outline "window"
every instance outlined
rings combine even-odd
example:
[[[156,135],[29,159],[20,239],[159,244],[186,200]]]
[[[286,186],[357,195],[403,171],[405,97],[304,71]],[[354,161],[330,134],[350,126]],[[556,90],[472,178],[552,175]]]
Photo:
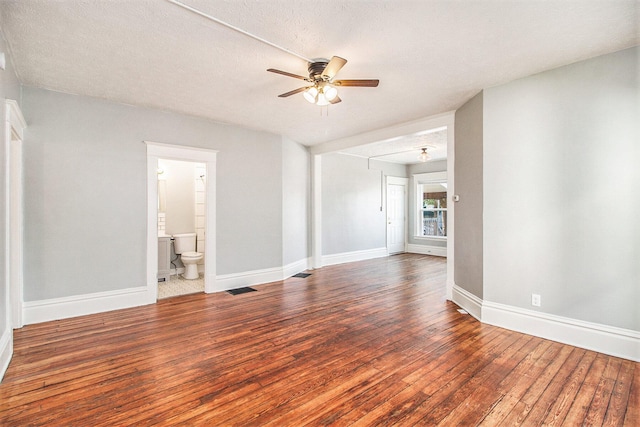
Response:
[[[446,238],[447,234],[447,190],[446,173],[433,173],[431,174],[421,174],[415,176],[416,188],[416,198],[417,214],[416,237],[439,238]]]

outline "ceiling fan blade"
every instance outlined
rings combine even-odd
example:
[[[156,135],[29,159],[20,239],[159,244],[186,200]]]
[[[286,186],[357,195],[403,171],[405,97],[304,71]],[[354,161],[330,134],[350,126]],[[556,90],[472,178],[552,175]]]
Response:
[[[278,95],[278,97],[287,97],[304,91],[308,88],[306,87],[302,87],[297,89]]]
[[[308,78],[303,76],[298,75],[283,71],[271,68],[266,70],[269,72],[273,72],[274,73],[283,75],[304,80],[308,80]]]
[[[341,100],[339,97],[339,96],[337,96],[329,102],[332,104],[336,104],[342,101]]]
[[[341,86],[368,87],[377,87],[380,81],[376,79],[357,79],[355,80],[342,80],[334,81],[333,84],[337,86]]]
[[[322,74],[323,78],[325,76],[329,78],[329,80],[333,79],[333,78],[338,72],[347,62],[347,60],[337,56],[333,56],[323,71]]]

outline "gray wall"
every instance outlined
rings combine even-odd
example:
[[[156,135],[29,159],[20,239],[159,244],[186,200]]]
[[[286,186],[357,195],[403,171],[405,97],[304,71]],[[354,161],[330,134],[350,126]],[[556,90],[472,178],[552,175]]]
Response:
[[[384,208],[382,212],[384,184],[383,176],[404,172],[404,166],[376,161],[369,170],[367,159],[343,154],[333,153],[322,155],[322,255],[328,255],[386,247],[386,224]]]
[[[207,148],[219,150],[217,166],[217,274],[227,274],[282,266],[282,140],[280,136],[236,127],[188,116],[111,103],[101,100],[23,87],[23,111],[28,123],[24,152],[25,186],[25,300],[31,301],[141,286],[145,286],[146,228],[146,147],[143,140]]]
[[[483,93],[480,92],[455,112],[455,193],[461,197],[455,208],[454,280],[456,285],[483,299]]]
[[[283,265],[285,265],[302,260],[307,258],[310,252],[309,245],[310,240],[308,226],[310,220],[309,216],[310,202],[310,157],[306,148],[296,142],[283,138],[282,147],[282,190],[282,214]]]
[[[416,239],[417,232],[416,227],[417,222],[416,217],[418,211],[418,207],[416,204],[416,182],[412,179],[410,179],[408,193],[409,203],[408,222],[409,237],[408,241],[410,244],[443,247],[447,246],[447,240],[427,239]],[[435,172],[443,172],[447,170],[447,160],[444,159],[409,165],[407,167],[408,176],[411,177],[416,174]]]
[[[484,298],[489,301],[531,309],[531,292],[542,296],[541,311],[571,318],[640,331],[640,179],[639,60],[640,49],[636,47],[539,74],[486,90],[484,96]],[[464,136],[456,115],[456,162],[462,161]],[[456,235],[466,240],[466,234],[457,224],[464,210],[456,206]],[[456,164],[456,172],[465,170],[465,164]],[[456,254],[456,264],[466,262]],[[456,174],[456,187],[463,188]]]
[[[3,165],[0,175],[0,243],[0,280],[0,307],[2,307],[2,312],[0,315],[0,334],[11,326],[7,324],[6,314],[8,311],[9,303],[6,299],[7,288],[9,284],[5,282],[5,278],[6,272],[5,267],[8,255],[5,251],[5,246],[4,244],[7,230],[5,230],[6,212],[7,207],[5,203],[6,194],[5,190],[6,184],[4,167],[6,159],[5,156],[6,145],[5,136],[5,112],[4,101],[7,99],[11,99],[20,103],[20,88],[14,70],[4,37],[0,34],[0,51],[5,53],[6,63],[6,69],[0,72],[0,100],[2,103],[2,110],[3,114],[0,120],[0,133],[2,140],[2,149],[0,149],[0,164]]]

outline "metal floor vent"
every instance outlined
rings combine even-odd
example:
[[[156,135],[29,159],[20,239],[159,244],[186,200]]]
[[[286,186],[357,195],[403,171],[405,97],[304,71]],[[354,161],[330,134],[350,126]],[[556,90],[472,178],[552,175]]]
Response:
[[[291,277],[302,278],[306,278],[312,274],[309,273],[299,273],[294,275]]]
[[[225,291],[229,293],[232,295],[237,295],[252,292],[257,291],[256,289],[249,287],[241,287],[243,288],[238,288]]]

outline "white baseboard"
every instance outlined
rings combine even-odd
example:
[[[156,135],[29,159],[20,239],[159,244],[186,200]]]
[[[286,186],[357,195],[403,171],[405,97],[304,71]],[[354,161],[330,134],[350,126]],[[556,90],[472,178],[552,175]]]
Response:
[[[266,269],[219,275],[216,278],[216,287],[215,291],[221,291],[271,282],[275,281],[282,280],[282,268],[269,268],[271,269]]]
[[[454,284],[452,292],[453,296],[452,301],[467,311],[481,322],[511,330],[618,357],[640,362],[640,332],[550,314],[482,300]]]
[[[282,278],[285,279],[290,277],[296,274],[304,271],[308,269],[310,264],[310,258],[306,258],[295,262],[288,264],[283,267],[283,273]]]
[[[640,333],[635,331],[553,315],[541,312],[485,301],[482,307],[482,321],[489,324],[528,334],[599,352],[610,355],[640,362]]]
[[[282,267],[273,268],[221,275],[216,276],[216,284],[213,292],[222,291],[243,287],[262,284],[286,279],[302,271],[308,269],[309,259],[305,258]]]
[[[12,357],[13,351],[13,331],[10,325],[7,325],[0,338],[0,382],[1,382],[8,367]]]
[[[125,289],[73,296],[36,301],[29,301],[24,303],[24,324],[31,324],[74,317],[155,303],[155,299],[150,296],[147,287],[139,287]]]
[[[349,252],[322,256],[322,264],[326,266],[331,265],[353,262],[389,256],[386,247],[378,248],[373,249]]]
[[[452,290],[452,301],[465,310],[476,319],[481,320],[482,308],[482,300],[473,294],[461,288],[454,284]]]
[[[412,253],[437,256],[443,257],[447,257],[447,248],[445,247],[425,245],[413,244],[407,244],[407,252]]]
[[[24,324],[31,324],[74,317],[151,304],[156,302],[154,295],[147,287],[126,289],[35,301],[24,302]],[[210,278],[213,285],[207,292],[214,292],[282,280],[308,268],[309,260],[304,259],[282,267],[224,275]],[[5,361],[0,359],[0,363]]]

